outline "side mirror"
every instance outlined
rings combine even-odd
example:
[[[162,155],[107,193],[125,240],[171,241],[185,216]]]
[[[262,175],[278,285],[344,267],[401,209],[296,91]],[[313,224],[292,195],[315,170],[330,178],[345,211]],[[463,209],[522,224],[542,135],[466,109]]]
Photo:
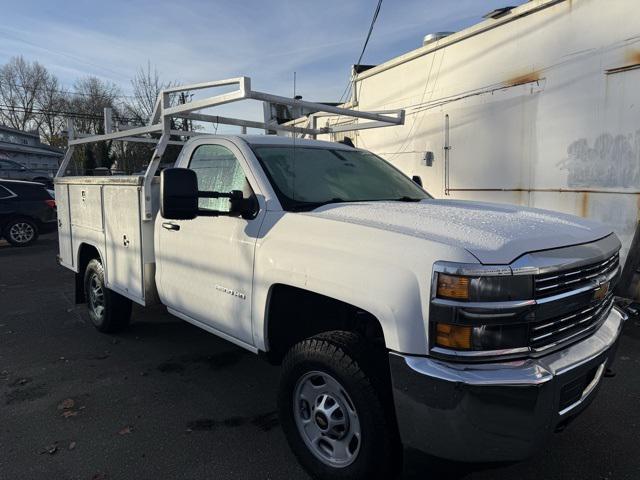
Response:
[[[187,220],[196,218],[198,214],[198,188],[197,175],[193,170],[182,168],[167,168],[160,173],[160,179],[161,216],[166,219],[183,220]]]
[[[423,185],[423,184],[422,180],[420,176],[414,175],[412,178],[413,182],[420,186],[421,188]]]

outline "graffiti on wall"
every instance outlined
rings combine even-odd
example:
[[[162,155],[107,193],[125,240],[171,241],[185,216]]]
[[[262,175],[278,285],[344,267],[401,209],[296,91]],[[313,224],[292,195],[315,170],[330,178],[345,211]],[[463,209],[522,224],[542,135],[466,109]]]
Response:
[[[567,149],[567,157],[559,162],[557,166],[568,171],[568,187],[640,188],[640,129],[635,134],[623,135],[614,135],[607,133],[600,134],[590,146],[588,139],[583,138],[572,142]]]

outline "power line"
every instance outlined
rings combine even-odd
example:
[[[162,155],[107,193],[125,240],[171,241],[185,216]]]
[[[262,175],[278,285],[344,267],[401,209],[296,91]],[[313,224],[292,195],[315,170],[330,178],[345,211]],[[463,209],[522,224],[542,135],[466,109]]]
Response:
[[[383,0],[378,0],[378,2],[371,21],[361,52],[355,65],[359,65],[364,55],[370,39],[373,29],[378,17],[381,7]],[[350,79],[339,100],[340,104],[350,88],[352,84],[352,79]]]
[[[58,110],[28,109],[8,105],[0,104],[0,111],[24,113],[38,115],[47,115],[69,117],[90,120],[101,120],[105,117],[101,115],[86,113],[64,111]],[[128,123],[133,123],[137,122],[137,119],[118,116],[113,116],[114,120],[116,120]]]
[[[30,90],[40,91],[53,92],[71,95],[92,97],[95,96],[91,94],[61,89],[46,89],[42,87],[32,88],[26,87],[23,85],[5,81],[0,81],[0,85],[7,85],[15,88],[19,88],[25,91]],[[131,95],[124,95],[118,94],[117,97],[120,98],[136,99],[136,97]]]

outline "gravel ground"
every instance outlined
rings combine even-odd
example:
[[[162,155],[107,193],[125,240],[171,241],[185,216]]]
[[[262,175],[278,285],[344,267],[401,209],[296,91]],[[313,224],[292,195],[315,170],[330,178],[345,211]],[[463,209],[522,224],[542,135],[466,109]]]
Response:
[[[32,247],[17,249],[0,242],[0,479],[306,479],[289,450],[274,412],[279,369],[244,351],[169,315],[162,308],[134,309],[132,328],[120,335],[100,335],[90,324],[83,305],[73,305],[73,274],[55,264],[56,237],[48,234]],[[517,464],[468,465],[437,460],[412,451],[405,452],[404,479],[446,478],[463,479],[639,479],[640,471],[640,321],[628,321],[618,354],[615,377],[607,380],[591,407],[533,459]]]

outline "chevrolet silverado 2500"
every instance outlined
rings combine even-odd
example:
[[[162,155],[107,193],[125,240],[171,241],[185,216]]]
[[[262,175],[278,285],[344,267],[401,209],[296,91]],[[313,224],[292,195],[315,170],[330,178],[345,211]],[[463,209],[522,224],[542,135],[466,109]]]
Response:
[[[403,445],[457,461],[514,461],[531,455],[591,402],[613,357],[625,314],[614,305],[612,289],[619,275],[619,240],[607,227],[573,216],[509,205],[437,200],[379,156],[343,144],[287,137],[199,135],[185,143],[174,168],[164,169],[160,177],[56,177],[61,264],[75,271],[78,302],[87,302],[90,318],[100,332],[115,332],[128,326],[133,301],[146,306],[160,301],[176,316],[283,366],[278,401],[282,427],[295,455],[314,478],[389,478],[398,471]]]

